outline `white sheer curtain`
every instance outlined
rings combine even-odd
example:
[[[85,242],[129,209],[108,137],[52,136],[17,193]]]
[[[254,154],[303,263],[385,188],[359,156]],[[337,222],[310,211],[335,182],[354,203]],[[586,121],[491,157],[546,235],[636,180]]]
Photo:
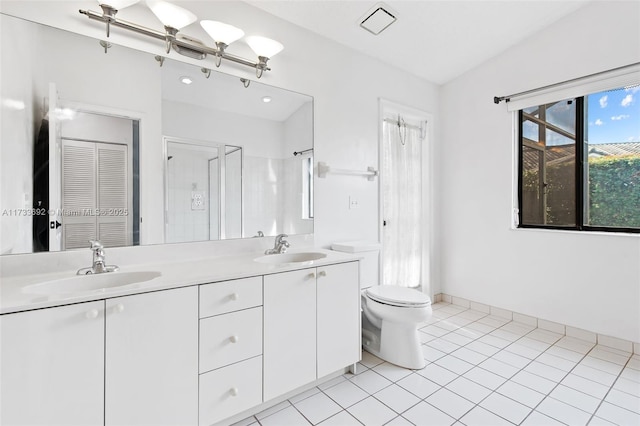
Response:
[[[383,284],[407,287],[417,287],[421,285],[422,232],[421,226],[422,204],[422,172],[421,168],[422,150],[422,141],[419,129],[407,126],[401,126],[385,121],[383,125],[382,191],[383,195],[383,219],[386,224],[383,228]]]

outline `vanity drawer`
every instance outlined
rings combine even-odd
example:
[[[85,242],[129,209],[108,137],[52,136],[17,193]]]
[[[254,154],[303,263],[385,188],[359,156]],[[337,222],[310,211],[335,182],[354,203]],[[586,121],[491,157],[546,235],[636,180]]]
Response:
[[[262,355],[254,358],[225,367],[199,376],[199,425],[210,425],[262,403]]]
[[[248,278],[216,283],[208,284],[200,286],[200,318],[204,318],[225,313],[262,305],[262,277],[251,277]]]
[[[262,354],[262,306],[245,310],[208,318],[200,320],[200,373],[206,372]]]

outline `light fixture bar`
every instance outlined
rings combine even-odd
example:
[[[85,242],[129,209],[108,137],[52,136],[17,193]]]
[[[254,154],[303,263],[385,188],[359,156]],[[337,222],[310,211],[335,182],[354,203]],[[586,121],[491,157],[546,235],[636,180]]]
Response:
[[[177,38],[171,41],[172,44],[201,53],[220,57],[226,60],[256,69],[258,76],[262,75],[262,71],[268,71],[272,70],[262,61],[254,62],[218,49],[201,44],[192,43],[183,38]],[[79,13],[86,15],[90,19],[102,22],[111,26],[121,28],[160,40],[167,41],[167,36],[166,32],[157,31],[134,23],[88,10],[79,10]]]

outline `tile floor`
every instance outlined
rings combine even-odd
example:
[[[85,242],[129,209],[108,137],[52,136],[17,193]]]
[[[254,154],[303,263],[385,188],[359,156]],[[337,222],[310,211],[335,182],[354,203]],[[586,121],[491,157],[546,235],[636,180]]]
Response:
[[[433,318],[421,330],[424,357],[429,362],[424,369],[415,371],[399,368],[364,352],[356,375],[345,374],[242,421],[236,425],[284,426],[289,425],[457,425],[618,425],[627,426],[640,425],[640,354],[634,354],[580,340],[455,305],[439,303],[434,305]]]

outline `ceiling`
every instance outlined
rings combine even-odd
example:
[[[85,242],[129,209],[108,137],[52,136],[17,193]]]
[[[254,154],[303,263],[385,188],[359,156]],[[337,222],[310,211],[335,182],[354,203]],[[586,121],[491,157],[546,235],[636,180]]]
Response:
[[[248,3],[285,20],[437,84],[444,84],[540,31],[554,22],[584,6],[590,0],[504,0],[500,1],[468,0],[464,1],[452,0],[443,1],[425,0],[386,0],[382,3],[397,17],[397,21],[377,36],[361,28],[359,24],[366,15],[378,2],[373,0],[251,0]]]

